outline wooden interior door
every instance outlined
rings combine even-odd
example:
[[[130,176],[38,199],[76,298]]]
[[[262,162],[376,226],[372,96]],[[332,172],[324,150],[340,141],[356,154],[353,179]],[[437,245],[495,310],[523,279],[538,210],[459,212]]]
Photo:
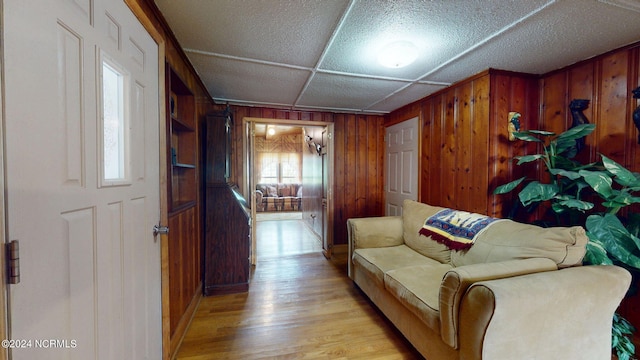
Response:
[[[9,287],[10,338],[27,341],[10,350],[13,359],[161,359],[161,318],[160,241],[153,235],[152,228],[159,220],[159,158],[158,60],[157,45],[122,1],[98,0],[45,0],[41,1],[4,1],[4,44],[5,72],[6,182],[8,239],[20,241],[21,283]]]
[[[418,178],[419,140],[418,117],[411,119],[389,127],[386,129],[385,138],[386,142],[385,153],[386,164],[385,169],[385,214],[393,216],[402,214],[402,204],[405,199],[418,200]]]

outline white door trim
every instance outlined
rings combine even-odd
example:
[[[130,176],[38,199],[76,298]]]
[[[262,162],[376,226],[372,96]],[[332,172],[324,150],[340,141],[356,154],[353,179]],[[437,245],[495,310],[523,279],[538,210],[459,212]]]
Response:
[[[0,42],[0,135],[0,188],[4,190],[0,195],[0,243],[2,246],[0,248],[0,286],[3,290],[0,294],[0,339],[8,339],[8,312],[7,303],[8,289],[5,259],[5,248],[7,243],[6,222],[5,179],[4,168],[5,170],[6,154],[4,151],[5,145],[5,135],[4,131],[5,127],[4,107],[5,101],[4,92],[4,33],[4,0],[0,4],[0,32],[2,35]],[[8,357],[8,351],[6,347],[0,347],[0,360],[6,360]]]

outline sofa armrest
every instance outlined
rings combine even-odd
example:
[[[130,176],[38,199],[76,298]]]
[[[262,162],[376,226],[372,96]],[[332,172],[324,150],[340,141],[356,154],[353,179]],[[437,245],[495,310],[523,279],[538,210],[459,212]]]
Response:
[[[462,266],[449,270],[444,276],[440,287],[439,300],[441,335],[443,341],[450,346],[454,348],[458,348],[458,335],[459,323],[458,319],[460,303],[468,288],[473,284],[480,281],[492,280],[522,275],[539,272],[557,270],[557,265],[553,260],[546,258],[532,258],[490,263],[482,263]]]
[[[397,216],[382,216],[384,217],[353,218],[347,220],[348,236],[350,242],[353,246],[353,250],[360,248],[369,248],[395,246],[403,244],[403,230],[401,217]]]
[[[403,236],[403,225],[401,216],[382,216],[384,217],[352,218],[347,220],[348,242],[348,274],[351,275],[353,253],[356,249],[361,248],[387,247],[400,245],[404,243]]]
[[[611,331],[613,314],[630,286],[631,274],[623,268],[611,265],[597,266],[577,266],[559,270],[475,283],[468,290],[461,302],[459,336],[461,360],[480,359],[611,359]]]

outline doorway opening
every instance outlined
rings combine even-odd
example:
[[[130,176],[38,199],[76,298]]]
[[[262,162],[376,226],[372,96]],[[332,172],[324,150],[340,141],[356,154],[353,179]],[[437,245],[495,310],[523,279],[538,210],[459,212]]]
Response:
[[[244,118],[247,135],[244,172],[251,205],[253,223],[252,240],[252,265],[260,258],[317,252],[321,252],[329,258],[333,236],[327,232],[330,216],[329,211],[332,178],[331,173],[332,166],[330,133],[333,129],[333,123],[268,119]]]

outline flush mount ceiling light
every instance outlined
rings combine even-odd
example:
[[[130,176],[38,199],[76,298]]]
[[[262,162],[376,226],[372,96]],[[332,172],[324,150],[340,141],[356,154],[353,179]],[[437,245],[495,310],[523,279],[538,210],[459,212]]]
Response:
[[[382,65],[389,68],[401,68],[409,65],[417,59],[418,51],[414,44],[408,41],[397,41],[384,46],[380,51],[378,58],[378,62]]]

